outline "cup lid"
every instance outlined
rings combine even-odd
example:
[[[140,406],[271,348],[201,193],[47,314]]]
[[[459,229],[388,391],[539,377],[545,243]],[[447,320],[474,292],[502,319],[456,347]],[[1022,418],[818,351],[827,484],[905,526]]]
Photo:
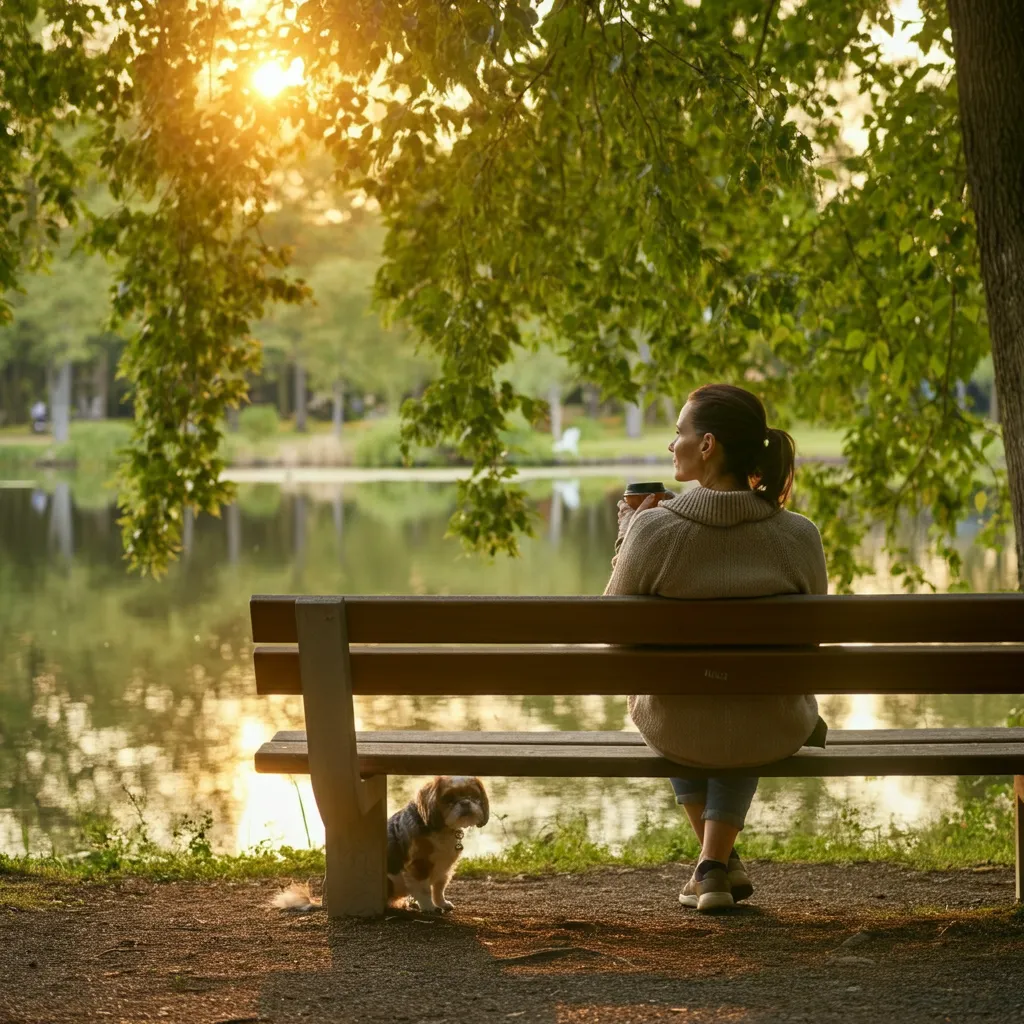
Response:
[[[663,493],[666,489],[663,483],[659,481],[652,482],[637,482],[628,484],[625,491],[626,494],[642,494]]]

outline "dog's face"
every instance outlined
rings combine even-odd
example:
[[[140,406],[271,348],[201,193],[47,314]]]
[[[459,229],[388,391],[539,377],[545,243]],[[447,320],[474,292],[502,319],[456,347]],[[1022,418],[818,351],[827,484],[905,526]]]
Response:
[[[486,791],[479,778],[464,776],[438,776],[423,786],[416,797],[417,808],[423,820],[430,828],[446,827],[455,829],[473,826],[483,827],[489,819],[489,803]]]

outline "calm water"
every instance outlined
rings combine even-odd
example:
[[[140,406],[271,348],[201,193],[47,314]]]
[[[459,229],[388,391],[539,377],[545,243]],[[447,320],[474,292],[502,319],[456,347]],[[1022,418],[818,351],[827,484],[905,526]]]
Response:
[[[162,583],[128,577],[123,567],[116,517],[107,492],[94,482],[45,480],[0,488],[0,851],[68,852],[82,847],[79,823],[87,814],[109,814],[127,823],[134,815],[128,793],[140,799],[156,838],[166,838],[177,816],[205,811],[214,815],[216,847],[235,851],[265,840],[305,846],[304,806],[313,844],[323,835],[307,780],[255,775],[250,764],[255,748],[280,728],[302,728],[301,698],[255,699],[247,602],[252,593],[597,594],[606,582],[615,530],[615,502],[625,477],[531,481],[540,516],[536,538],[524,543],[522,559],[488,564],[463,557],[456,542],[442,539],[456,491],[451,483],[404,481],[286,486],[242,485],[238,503],[220,519],[202,518],[188,526],[185,557]],[[489,850],[554,818],[585,811],[595,833],[613,840],[630,834],[644,817],[659,819],[676,814],[668,785],[658,780],[496,780],[491,781],[493,825],[467,839],[469,852]],[[357,705],[361,728],[628,729],[625,696],[440,699],[364,698]],[[779,829],[795,816],[811,822],[841,799],[852,798],[868,821],[914,824],[938,813],[955,801],[951,780],[766,780],[750,823]],[[823,699],[823,714],[835,727],[1001,725],[1015,700],[1004,696],[852,697]],[[972,548],[970,523],[961,538],[975,590],[1011,587],[1015,571],[1010,555],[998,558]],[[864,592],[894,589],[876,539],[866,551],[877,573],[858,588]],[[406,800],[417,780],[394,778],[389,785],[392,807]],[[931,566],[935,581],[943,587],[942,566]]]

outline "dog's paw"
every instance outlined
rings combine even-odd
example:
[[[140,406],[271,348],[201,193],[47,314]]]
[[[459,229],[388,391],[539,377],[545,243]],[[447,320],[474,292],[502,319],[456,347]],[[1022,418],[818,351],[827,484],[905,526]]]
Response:
[[[446,899],[443,899],[440,906],[436,908],[436,913],[445,914],[454,911],[455,905]]]

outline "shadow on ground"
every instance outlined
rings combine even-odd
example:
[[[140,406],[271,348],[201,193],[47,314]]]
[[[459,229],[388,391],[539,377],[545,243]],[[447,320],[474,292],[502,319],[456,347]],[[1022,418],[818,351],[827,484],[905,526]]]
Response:
[[[455,882],[451,893],[458,910],[443,920],[396,912],[373,922],[328,922],[324,913],[294,916],[267,909],[274,882],[66,887],[0,879],[0,1021],[21,1024],[49,1022],[181,1020],[194,1024],[252,1024],[282,1021],[351,1022],[537,1022],[541,1024],[632,1024],[636,1022],[956,1022],[1024,1020],[1024,919],[1012,909],[1012,879],[1008,870],[922,874],[884,866],[822,867],[759,865],[752,904],[714,917],[681,909],[675,897],[687,874],[683,866],[541,879]]]

